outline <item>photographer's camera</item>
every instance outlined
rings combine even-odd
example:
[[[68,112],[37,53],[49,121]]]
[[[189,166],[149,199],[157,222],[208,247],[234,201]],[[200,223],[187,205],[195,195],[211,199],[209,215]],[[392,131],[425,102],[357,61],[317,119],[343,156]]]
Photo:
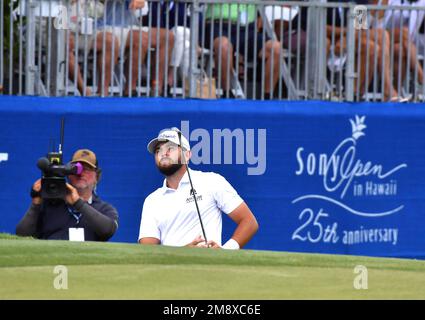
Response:
[[[42,171],[41,188],[40,194],[41,198],[46,199],[64,199],[67,193],[66,180],[65,176],[72,175],[80,175],[83,169],[81,163],[62,165],[62,153],[49,153],[47,157],[43,157],[38,160],[37,163],[38,168]]]

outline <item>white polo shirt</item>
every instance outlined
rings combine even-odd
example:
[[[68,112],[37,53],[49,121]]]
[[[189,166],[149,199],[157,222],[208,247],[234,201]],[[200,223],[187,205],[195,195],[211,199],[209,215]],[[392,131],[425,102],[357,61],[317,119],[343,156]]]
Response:
[[[188,174],[184,174],[176,190],[167,187],[165,179],[162,187],[150,194],[145,200],[142,211],[139,238],[151,237],[159,239],[162,245],[179,246],[183,246],[193,241],[197,236],[202,235],[202,231],[195,204],[193,197],[190,193],[191,189]],[[196,191],[197,200],[207,240],[213,240],[221,246],[222,224],[222,217],[221,212],[228,214],[238,207],[243,201],[236,191],[225,178],[218,174],[211,172],[194,171],[189,169],[193,184]]]

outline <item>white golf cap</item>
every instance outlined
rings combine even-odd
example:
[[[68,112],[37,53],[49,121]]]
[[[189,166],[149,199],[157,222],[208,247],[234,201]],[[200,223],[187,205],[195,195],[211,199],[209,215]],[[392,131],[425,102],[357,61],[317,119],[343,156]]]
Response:
[[[157,137],[153,139],[148,143],[147,148],[149,152],[153,154],[158,143],[168,141],[172,142],[178,145],[180,145],[179,134],[179,130],[176,128],[168,128],[160,131]],[[190,146],[188,140],[181,133],[181,147],[186,150],[188,151],[190,150]]]

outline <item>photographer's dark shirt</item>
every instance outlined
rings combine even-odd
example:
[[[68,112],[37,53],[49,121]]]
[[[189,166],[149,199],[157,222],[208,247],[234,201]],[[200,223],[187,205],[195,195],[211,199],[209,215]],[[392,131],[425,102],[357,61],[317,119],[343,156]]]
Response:
[[[69,228],[84,228],[85,241],[107,241],[115,232],[117,228],[118,214],[116,209],[111,205],[93,194],[92,203],[90,204],[80,199],[72,206],[67,205],[63,200],[56,200],[52,201],[44,200],[42,205],[32,205],[17,227],[17,234],[22,235],[35,237],[39,239],[44,239],[69,240]]]

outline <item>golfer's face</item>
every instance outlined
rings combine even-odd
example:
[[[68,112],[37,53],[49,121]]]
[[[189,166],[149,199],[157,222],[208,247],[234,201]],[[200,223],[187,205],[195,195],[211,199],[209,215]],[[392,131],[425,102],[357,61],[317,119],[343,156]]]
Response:
[[[157,166],[167,166],[181,163],[180,148],[175,143],[171,142],[163,142],[165,143],[158,144],[158,145],[155,150],[155,157]]]

